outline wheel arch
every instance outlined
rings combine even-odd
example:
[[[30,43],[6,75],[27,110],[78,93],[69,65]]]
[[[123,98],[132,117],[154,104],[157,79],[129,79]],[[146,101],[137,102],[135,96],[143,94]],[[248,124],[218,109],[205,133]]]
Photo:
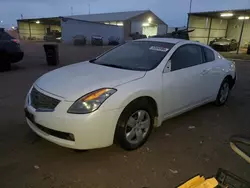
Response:
[[[139,101],[139,100],[143,101],[144,100],[148,101],[148,102],[152,108],[155,114],[154,114],[157,118],[158,114],[158,107],[157,103],[153,97],[145,95],[146,96],[141,96],[134,99],[127,104],[127,106],[134,103],[135,102]]]
[[[123,135],[125,131],[126,119],[123,119],[129,117],[127,115],[135,111],[130,111],[135,109],[140,110],[141,108],[140,106],[142,105],[142,109],[143,108],[147,107],[148,109],[148,113],[151,114],[151,121],[153,121],[150,127],[151,127],[145,141],[143,141],[141,145],[139,142],[139,147],[143,144],[144,144],[151,132],[154,126],[157,126],[157,122],[159,121],[156,121],[158,114],[157,103],[153,97],[152,96],[142,95],[130,99],[129,102],[127,99],[127,104],[123,109],[119,117],[116,128],[115,127],[114,141],[112,142],[120,144],[124,149],[128,150],[132,150],[133,148],[134,147],[130,144],[128,144],[124,137],[121,135]],[[138,147],[137,145],[134,149]],[[150,105],[151,107],[148,106]]]
[[[233,75],[228,74],[230,75],[226,75],[224,79],[224,80],[227,79],[229,80],[229,84],[231,90],[232,89],[235,83],[235,79],[231,76]]]
[[[130,96],[127,100],[124,101],[122,105],[124,108],[120,115],[123,113],[126,108],[127,107],[140,100],[144,100],[148,101],[153,110],[155,118],[156,117],[160,116],[159,115],[159,106],[157,102],[157,99],[151,95],[132,95],[134,96]]]

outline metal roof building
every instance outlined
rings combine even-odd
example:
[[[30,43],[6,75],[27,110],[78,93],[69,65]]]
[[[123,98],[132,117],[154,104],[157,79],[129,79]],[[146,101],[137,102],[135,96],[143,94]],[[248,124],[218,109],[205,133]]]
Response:
[[[91,14],[83,15],[77,15],[60,17],[44,18],[37,18],[17,20],[19,28],[20,39],[43,40],[46,35],[57,32],[61,33],[63,42],[70,42],[75,35],[85,35],[88,39],[92,35],[98,35],[102,36],[106,38],[110,35],[112,36],[119,37],[121,41],[128,40],[131,33],[135,33],[137,32],[144,35],[149,36],[160,34],[167,34],[167,24],[163,21],[155,14],[149,10],[141,10],[139,11],[116,12],[110,13]]]
[[[188,20],[188,29],[194,29],[194,31],[190,33],[190,39],[193,40],[208,44],[213,40],[217,38],[223,38],[234,39],[239,43],[238,48],[236,52],[239,53],[239,52],[244,53],[245,49],[250,43],[250,9],[238,9],[234,10],[227,10],[215,11],[199,12],[195,12],[189,13]]]
[[[123,21],[128,20],[132,18],[148,12],[148,10],[143,10],[139,11],[135,11],[121,12],[105,13],[95,14],[79,15],[67,16],[74,19],[86,20],[87,21],[98,22],[115,21],[120,20],[118,21]]]

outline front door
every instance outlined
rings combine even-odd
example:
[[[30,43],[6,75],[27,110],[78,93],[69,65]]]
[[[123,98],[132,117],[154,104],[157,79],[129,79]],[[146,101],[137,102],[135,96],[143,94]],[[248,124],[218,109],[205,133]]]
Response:
[[[178,112],[195,105],[202,101],[204,97],[201,91],[204,87],[204,84],[200,74],[204,68],[204,65],[202,64],[203,60],[202,50],[200,46],[191,44],[187,44],[189,45],[184,45],[178,48],[174,53],[170,59],[167,66],[170,66],[170,72],[163,73],[163,98],[164,104],[163,102],[164,115],[167,116]]]

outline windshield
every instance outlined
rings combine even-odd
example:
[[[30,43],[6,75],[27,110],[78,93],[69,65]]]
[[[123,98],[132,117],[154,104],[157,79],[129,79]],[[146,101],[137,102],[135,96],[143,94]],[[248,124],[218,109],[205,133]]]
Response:
[[[230,39],[216,39],[216,42],[230,42]]]
[[[113,49],[92,62],[98,64],[113,67],[132,70],[145,71],[151,70],[158,66],[159,64],[166,55],[170,49],[175,45],[171,43],[170,43],[150,41],[132,41]]]

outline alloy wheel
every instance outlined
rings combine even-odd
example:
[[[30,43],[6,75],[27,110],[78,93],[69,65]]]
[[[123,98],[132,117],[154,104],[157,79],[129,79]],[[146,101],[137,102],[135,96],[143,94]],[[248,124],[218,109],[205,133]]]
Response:
[[[229,83],[228,82],[224,82],[224,83],[221,88],[220,93],[220,99],[219,99],[221,103],[224,103],[227,99],[229,94],[230,88],[229,87]]]
[[[126,125],[125,132],[127,141],[132,144],[137,144],[141,142],[145,138],[148,133],[150,128],[151,120],[150,116],[148,112],[144,110],[138,110],[129,117],[127,122]]]

